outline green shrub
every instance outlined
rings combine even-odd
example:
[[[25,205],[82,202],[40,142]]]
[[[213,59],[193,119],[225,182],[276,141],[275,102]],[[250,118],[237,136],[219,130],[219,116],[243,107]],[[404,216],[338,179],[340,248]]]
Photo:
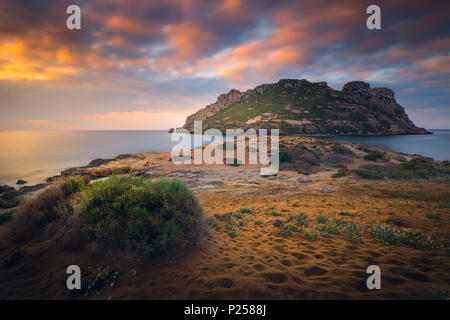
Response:
[[[342,154],[347,155],[353,155],[354,153],[354,152],[343,145],[339,144],[335,143],[337,144],[332,144],[331,149],[334,153]]]
[[[282,163],[287,162],[291,162],[291,157],[288,153],[284,151],[280,151],[279,154],[279,162]]]
[[[370,150],[370,152],[363,157],[366,160],[375,162],[376,161],[384,158],[385,154],[386,153],[376,150]]]
[[[65,197],[69,197],[69,196],[82,190],[85,188],[85,182],[82,177],[72,177],[73,176],[66,178],[66,179],[61,186],[64,196]]]
[[[306,213],[298,213],[300,214],[290,216],[289,220],[291,220],[295,221],[296,225],[299,226],[304,226],[307,220],[308,216]]]
[[[255,208],[251,207],[253,208],[241,208],[237,211],[239,212],[237,213],[250,214],[254,213]]]
[[[334,178],[338,178],[343,177],[348,175],[349,171],[347,168],[342,168],[340,169],[330,177]]]
[[[233,238],[237,237],[238,233],[238,232],[231,230],[233,231],[229,231],[228,234],[229,236]]]
[[[370,170],[357,169],[353,171],[357,176],[364,179],[375,180],[380,180],[384,178],[384,176],[380,173],[376,171]]]
[[[330,235],[330,234],[334,235],[339,233],[339,229],[338,228],[335,224],[327,223],[327,224],[319,226],[316,228],[324,235]]]
[[[288,225],[284,227],[280,230],[279,234],[283,236],[283,237],[287,237],[290,236],[292,232],[297,232],[298,230],[298,228],[294,225]]]
[[[310,231],[303,229],[302,231],[304,235],[308,240],[313,241],[317,240],[318,236],[318,233],[314,231]]]
[[[328,217],[320,215],[317,218],[317,222],[321,224],[327,223],[328,221]]]
[[[377,223],[371,226],[370,231],[372,238],[378,241],[388,244],[403,244],[417,248],[422,249],[443,249],[443,246],[433,241],[430,237],[426,237],[422,235],[419,231],[411,230],[405,228],[401,229],[393,225],[381,223]]]
[[[124,176],[114,176],[104,180],[93,183],[74,196],[72,204],[74,211],[69,225],[87,235],[99,244],[114,248],[127,249],[135,249],[151,256],[156,256],[177,251],[190,244],[198,238],[202,226],[203,218],[202,209],[191,190],[182,181],[166,179],[148,180]]]

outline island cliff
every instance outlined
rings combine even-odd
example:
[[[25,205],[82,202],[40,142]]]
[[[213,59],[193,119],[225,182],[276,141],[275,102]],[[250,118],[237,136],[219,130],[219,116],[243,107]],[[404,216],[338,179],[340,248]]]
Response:
[[[417,127],[408,117],[403,107],[396,102],[393,90],[386,88],[371,88],[369,84],[361,81],[355,81],[345,84],[342,90],[335,90],[328,86],[326,82],[313,83],[306,80],[288,79],[282,79],[276,83],[261,85],[244,92],[234,89],[218,97],[216,102],[208,105],[187,118],[183,128],[192,132],[194,121],[203,120],[203,130],[214,128],[222,130],[230,128],[268,128],[279,128],[281,134],[316,134],[339,135],[387,135],[410,134],[425,134],[430,133],[423,128]]]

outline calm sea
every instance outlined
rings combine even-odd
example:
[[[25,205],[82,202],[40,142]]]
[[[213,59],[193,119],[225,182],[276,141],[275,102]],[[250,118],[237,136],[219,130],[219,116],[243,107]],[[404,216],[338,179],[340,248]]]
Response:
[[[23,179],[32,184],[44,181],[46,177],[56,175],[66,168],[85,165],[95,158],[112,158],[120,154],[137,153],[151,151],[168,151],[177,143],[170,141],[170,134],[165,131],[0,131],[0,184],[13,184],[19,179]],[[410,154],[420,154],[431,157],[437,160],[450,160],[450,130],[432,130],[434,134],[428,135],[387,136],[379,137],[327,137],[326,139],[361,143],[370,146],[374,146]]]
[[[445,160],[450,160],[450,129],[427,129],[434,134],[422,135],[409,135],[387,136],[359,136],[355,137],[351,136],[339,136],[323,137],[324,139],[338,141],[357,143],[363,144],[370,147],[376,147],[408,154],[417,154],[433,158],[433,159],[442,161]]]

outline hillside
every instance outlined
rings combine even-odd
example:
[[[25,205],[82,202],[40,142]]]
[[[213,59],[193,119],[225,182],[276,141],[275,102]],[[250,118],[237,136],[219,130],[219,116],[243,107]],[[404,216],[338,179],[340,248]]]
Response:
[[[214,128],[222,130],[229,128],[279,128],[281,134],[315,134],[370,135],[417,134],[424,134],[428,133],[425,129],[416,127],[406,114],[404,108],[396,102],[393,90],[386,88],[370,88],[370,84],[360,81],[346,83],[341,91],[335,90],[328,86],[326,82],[313,83],[306,80],[283,79],[273,84],[264,84],[244,92],[233,89],[229,93],[220,95],[215,103],[206,106],[187,118],[183,128],[193,132],[193,124],[195,120],[203,120],[203,129]]]

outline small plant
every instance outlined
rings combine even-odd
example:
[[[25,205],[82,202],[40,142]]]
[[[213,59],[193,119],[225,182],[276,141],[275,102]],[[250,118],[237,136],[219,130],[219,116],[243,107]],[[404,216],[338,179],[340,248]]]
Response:
[[[290,155],[287,152],[281,151],[279,153],[279,162],[282,163],[287,162],[291,162],[291,160],[292,160]]]
[[[384,177],[380,172],[371,170],[356,169],[354,172],[357,176],[363,179],[374,180],[380,180],[384,178]]]
[[[347,155],[353,155],[354,153],[353,151],[343,145],[336,143],[331,146],[331,150],[335,153],[337,153]]]
[[[296,225],[299,226],[304,226],[307,220],[308,216],[306,213],[301,213],[299,214],[290,216],[289,220],[291,220],[295,221]]]
[[[243,207],[245,208],[240,208],[238,211],[238,213],[246,214],[250,214],[254,213],[255,209],[254,207],[249,208]]]
[[[324,224],[328,222],[328,217],[320,215],[317,218],[317,222],[321,224]]]
[[[290,236],[292,232],[297,232],[298,230],[298,228],[294,225],[288,225],[284,227],[280,230],[279,234],[283,236],[283,237],[287,237]]]
[[[375,162],[376,161],[384,158],[385,154],[386,153],[376,150],[370,150],[370,152],[363,157],[366,160]]]
[[[233,216],[235,219],[240,220],[244,218],[244,216],[241,212],[237,211],[239,212],[234,213]]]
[[[219,222],[217,218],[213,217],[211,221],[211,224],[217,231],[220,230],[220,226]]]
[[[282,214],[275,211],[267,211],[267,214],[273,216],[277,217],[278,216],[282,216]]]
[[[342,168],[340,169],[330,177],[334,178],[338,178],[343,177],[348,175],[350,171],[346,168]]]
[[[420,249],[444,249],[444,246],[437,243],[428,236],[428,237],[423,236],[419,231],[411,230],[405,228],[401,229],[389,224],[377,223],[372,226],[370,230],[372,238],[378,241],[388,244],[403,244],[414,247]]]
[[[318,233],[314,231],[310,231],[303,229],[302,232],[303,234],[308,240],[313,241],[317,240],[319,235]]]
[[[334,235],[339,233],[339,230],[337,225],[328,223],[327,224],[319,226],[316,228],[324,235]]]
[[[228,232],[228,235],[232,238],[238,237],[237,236],[238,234],[239,233],[233,230],[232,230]]]

